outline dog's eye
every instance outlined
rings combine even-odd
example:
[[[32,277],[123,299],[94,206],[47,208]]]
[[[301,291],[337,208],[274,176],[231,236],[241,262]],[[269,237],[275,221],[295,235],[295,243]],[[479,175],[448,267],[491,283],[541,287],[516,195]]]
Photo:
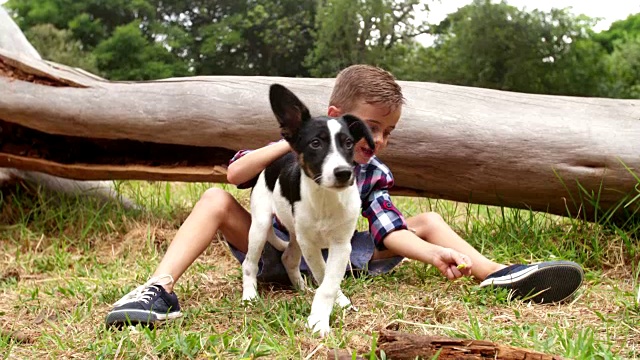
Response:
[[[312,149],[316,149],[316,150],[321,148],[322,147],[322,143],[317,139],[315,139],[311,141],[310,146]]]
[[[353,140],[349,139],[347,139],[344,144],[346,149],[350,150],[352,149],[354,145]]]

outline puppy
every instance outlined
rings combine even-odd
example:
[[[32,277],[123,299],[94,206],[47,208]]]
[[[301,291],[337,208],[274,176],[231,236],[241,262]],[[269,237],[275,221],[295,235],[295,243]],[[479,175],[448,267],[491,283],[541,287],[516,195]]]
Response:
[[[294,150],[275,161],[260,174],[251,194],[251,210],[252,222],[249,233],[248,252],[242,265],[243,273],[243,302],[257,298],[257,282],[258,262],[266,241],[281,249],[282,245],[273,232],[272,223],[274,214],[289,231],[290,239],[282,256],[282,262],[293,285],[301,289],[305,286],[299,267],[303,255],[319,287],[315,294],[307,326],[322,336],[330,332],[329,318],[334,302],[341,307],[351,306],[350,300],[340,291],[340,285],[346,271],[351,251],[351,239],[354,233],[361,206],[360,194],[355,180],[353,156],[355,143],[364,138],[372,150],[376,147],[368,126],[355,116],[345,115],[339,118],[311,117],[308,109],[293,93],[283,86],[275,84],[270,87],[270,102],[284,138]],[[321,252],[322,248],[329,248],[326,264]]]

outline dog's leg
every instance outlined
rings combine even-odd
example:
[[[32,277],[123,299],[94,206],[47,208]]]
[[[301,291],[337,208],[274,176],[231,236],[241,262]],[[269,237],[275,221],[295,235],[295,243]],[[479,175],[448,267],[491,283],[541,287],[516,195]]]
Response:
[[[272,230],[268,232],[268,235],[267,240],[273,247],[279,251],[284,252],[288,246],[289,242],[285,241],[281,239],[277,236],[276,235],[272,227]]]
[[[306,286],[305,282],[300,272],[300,265],[302,253],[299,245],[295,235],[292,231],[288,245],[283,254],[281,259],[284,266],[286,270],[291,282],[297,289],[302,291],[305,290]]]
[[[338,268],[335,268],[336,276],[340,276],[338,286],[337,294],[335,298],[335,304],[342,309],[343,308],[348,308],[357,311],[356,307],[353,307],[349,298],[344,295],[340,288],[341,281],[344,277],[344,271],[338,271]],[[349,259],[349,255],[351,252],[351,246],[349,241],[348,250],[334,250],[337,251],[347,251],[346,253],[336,254],[336,256],[340,255],[345,257],[345,259],[340,259],[340,261],[346,261],[343,269],[346,269]],[[325,281],[328,281],[329,273],[332,269],[330,260],[328,257],[327,262],[327,270],[325,270]],[[336,249],[336,247],[332,247],[332,249]],[[331,250],[328,251],[331,253]]]
[[[333,244],[330,248],[325,270],[325,264],[320,249],[316,247],[309,248],[303,253],[316,280],[319,284],[312,304],[311,313],[308,319],[307,326],[315,332],[319,332],[322,337],[330,332],[330,327],[329,323],[331,311],[340,291],[340,285],[343,278],[351,250],[351,245],[349,241],[341,244]]]
[[[270,233],[273,233],[272,224],[273,219],[271,193],[265,190],[264,178],[261,176],[251,196],[251,214],[252,220],[248,236],[248,251],[242,264],[243,276],[243,301],[250,301],[257,298],[257,275],[259,268],[259,260]]]
[[[336,297],[335,304],[342,309],[347,308],[351,310],[357,311],[357,308],[353,306],[351,302],[347,296],[339,289]]]

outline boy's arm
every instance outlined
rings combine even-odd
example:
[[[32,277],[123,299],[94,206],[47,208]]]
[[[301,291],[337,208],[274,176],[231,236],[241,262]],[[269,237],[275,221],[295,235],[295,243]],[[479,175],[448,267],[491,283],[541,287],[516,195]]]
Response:
[[[228,166],[227,173],[227,180],[232,184],[237,185],[245,183],[251,180],[267,167],[267,166],[280,157],[291,151],[291,148],[288,142],[284,141],[280,141],[266,146],[250,152],[234,161]]]
[[[412,232],[408,230],[401,229],[388,233],[383,240],[384,246],[389,250],[395,254],[433,265],[446,277],[453,280],[462,276],[470,274],[470,268],[459,269],[457,266],[462,264],[469,265],[471,260],[464,255],[456,251],[433,244],[423,240]]]
[[[389,250],[391,253],[430,264],[438,268],[441,273],[451,279],[470,274],[471,261],[468,257],[453,250],[432,244],[422,239],[409,229],[403,215],[394,205],[388,191],[394,184],[393,176],[388,168],[382,164],[375,164],[370,166],[366,170],[367,175],[362,186],[362,214],[368,219],[370,232],[378,251],[383,252]],[[462,269],[456,267],[462,264],[470,266]]]

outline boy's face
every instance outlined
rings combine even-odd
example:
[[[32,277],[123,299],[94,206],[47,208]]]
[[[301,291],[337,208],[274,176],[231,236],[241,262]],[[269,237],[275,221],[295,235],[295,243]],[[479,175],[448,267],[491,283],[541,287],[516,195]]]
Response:
[[[352,111],[346,112],[358,117],[368,125],[372,133],[376,148],[373,152],[362,138],[355,146],[354,159],[357,163],[363,164],[369,161],[372,156],[376,155],[384,149],[387,145],[389,136],[396,126],[401,116],[401,106],[392,111],[388,107],[360,102]],[[334,106],[330,106],[328,110],[328,116],[334,117],[338,117],[345,114],[338,108]]]

